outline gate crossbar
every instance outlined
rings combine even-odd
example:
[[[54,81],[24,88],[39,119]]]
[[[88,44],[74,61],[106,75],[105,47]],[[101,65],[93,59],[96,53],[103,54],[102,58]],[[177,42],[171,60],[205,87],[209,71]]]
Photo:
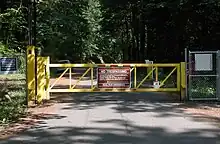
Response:
[[[161,88],[168,79],[175,71],[177,68],[176,66],[166,77],[160,84],[160,86]]]
[[[66,68],[66,69],[55,81],[51,86],[50,89],[52,89],[56,84],[64,75],[70,68]]]
[[[144,78],[139,84],[137,87],[134,88],[139,88],[146,80],[153,72],[156,68],[153,68]],[[136,75],[135,76],[136,78]]]
[[[169,64],[104,64],[106,67],[109,66],[128,67],[128,65],[131,69],[129,71],[134,73],[134,87],[132,88],[128,88],[124,89],[124,88],[119,89],[109,88],[97,88],[97,87],[94,83],[94,75],[93,77],[94,72],[94,68],[103,67],[103,64],[50,64],[47,66],[50,68],[55,68],[61,67],[66,69],[52,84],[49,89],[49,92],[152,92],[161,91],[165,92],[172,91],[179,91],[180,89],[180,64],[178,63],[173,63]],[[163,68],[165,67],[174,67],[173,69],[166,77],[161,83],[159,88],[140,88],[140,87],[155,70],[156,80],[158,80],[158,68]],[[65,89],[52,89],[68,70],[69,70],[69,88]],[[177,73],[177,87],[171,88],[161,88],[167,80],[174,72],[176,69]],[[73,67],[84,68],[88,68],[78,79],[74,85],[72,87],[72,76],[71,78],[72,73],[71,68],[75,68]],[[77,89],[76,87],[82,79],[91,70],[91,74],[90,78],[91,82],[91,87],[89,88],[85,88]],[[142,67],[151,68],[151,71],[147,73],[147,74],[137,86],[137,69],[138,67]]]
[[[83,74],[77,81],[71,88],[72,89],[74,89],[76,86],[82,79],[91,69],[92,68],[88,68]],[[93,81],[93,79],[91,77],[91,81]]]

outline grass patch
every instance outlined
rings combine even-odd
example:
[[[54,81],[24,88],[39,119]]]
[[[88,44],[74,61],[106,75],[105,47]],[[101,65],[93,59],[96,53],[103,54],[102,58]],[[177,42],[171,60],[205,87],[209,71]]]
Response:
[[[0,89],[1,87],[0,94],[0,125],[6,125],[12,122],[14,122],[16,121],[22,116],[26,113],[26,85],[25,75],[19,74],[11,74],[9,75],[0,75]]]
[[[216,88],[217,84],[216,79],[216,77],[212,77],[205,76],[203,77],[191,77],[191,80],[189,86],[189,94],[191,98],[199,98],[203,99],[210,98],[215,98],[217,97]]]
[[[25,74],[9,74],[7,75],[0,75],[0,80],[6,80],[4,79],[13,80],[25,80],[26,78]]]

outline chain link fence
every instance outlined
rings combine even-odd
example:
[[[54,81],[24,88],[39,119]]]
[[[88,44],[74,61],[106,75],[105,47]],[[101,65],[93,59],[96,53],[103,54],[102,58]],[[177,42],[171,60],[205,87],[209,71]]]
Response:
[[[188,56],[186,60],[187,64],[187,88],[188,96],[189,100],[216,100],[218,99],[217,90],[217,83],[218,73],[217,71],[218,67],[217,62],[218,64],[218,56],[217,58],[218,51],[188,51]]]

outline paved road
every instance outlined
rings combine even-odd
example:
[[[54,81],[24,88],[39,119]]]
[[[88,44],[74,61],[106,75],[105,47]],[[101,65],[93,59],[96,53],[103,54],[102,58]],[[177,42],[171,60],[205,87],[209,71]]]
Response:
[[[180,108],[181,103],[176,103],[174,98],[165,94],[141,93],[115,93],[111,94],[107,93],[98,93],[88,94],[75,94],[71,97],[64,97],[62,103],[58,104],[55,113],[52,117],[45,120],[34,128],[27,131],[15,137],[13,137],[6,141],[1,141],[0,144],[78,144],[220,144],[220,129],[213,123],[196,119],[193,116],[186,113]]]

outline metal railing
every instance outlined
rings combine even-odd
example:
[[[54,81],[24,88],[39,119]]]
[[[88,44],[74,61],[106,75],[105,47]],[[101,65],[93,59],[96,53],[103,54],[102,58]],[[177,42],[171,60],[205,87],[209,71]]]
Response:
[[[181,83],[180,63],[170,63],[168,64],[49,64],[46,72],[48,76],[46,80],[51,82],[46,89],[50,92],[154,92],[158,91],[169,92],[176,92],[180,91]],[[128,67],[130,68],[130,88],[99,88],[97,78],[98,78],[97,69],[103,67],[107,68],[111,67],[115,67],[119,68]],[[52,82],[49,77],[51,68],[64,68],[62,73]],[[84,68],[84,70],[78,78],[73,80],[74,75],[77,68]],[[165,68],[169,69],[167,73],[161,76],[159,69]],[[166,83],[172,76],[176,78],[172,79],[176,82],[170,82],[169,87]],[[61,86],[56,86],[62,78],[65,83]],[[159,87],[154,87],[153,82],[159,82]],[[79,83],[81,82],[87,83],[84,87]],[[88,78],[86,81],[82,79],[86,76]],[[154,74],[154,78],[151,78],[152,74]],[[67,77],[64,77],[67,73]],[[149,72],[149,67],[151,69]],[[148,67],[148,70],[144,70],[147,69]],[[78,87],[76,86],[81,85]],[[68,85],[67,83],[68,80]]]

